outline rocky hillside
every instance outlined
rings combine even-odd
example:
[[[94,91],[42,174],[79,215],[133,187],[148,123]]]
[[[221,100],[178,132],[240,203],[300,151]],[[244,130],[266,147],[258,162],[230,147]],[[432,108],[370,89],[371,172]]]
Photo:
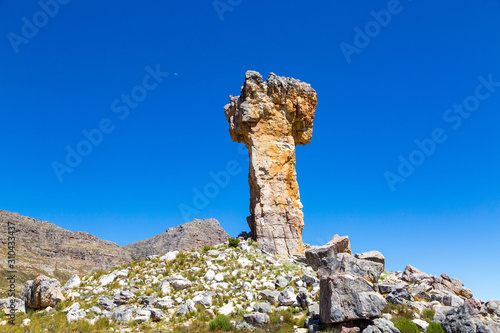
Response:
[[[122,247],[129,251],[135,259],[144,260],[149,256],[170,251],[178,250],[179,251],[200,249],[204,246],[209,246],[221,244],[228,241],[229,236],[216,219],[195,219],[192,221],[175,227],[169,228],[165,232],[151,238],[145,239]]]
[[[14,213],[0,210],[0,223],[7,231],[7,223],[11,222],[15,225],[16,237],[17,288],[19,291],[26,281],[42,274],[54,277],[61,281],[65,281],[75,274],[83,275],[93,270],[105,269],[133,261],[130,253],[113,242],[100,239],[86,232],[73,232],[59,227],[47,221],[41,221]],[[7,281],[5,278],[8,272],[3,269],[0,273],[0,295],[5,297]],[[7,232],[1,232],[0,237],[0,248],[7,253]],[[7,257],[5,253],[0,258],[1,267],[7,267]]]
[[[474,299],[471,292],[459,280],[444,274],[440,277],[426,274],[409,265],[403,272],[384,271],[385,259],[379,252],[375,251],[352,255],[347,237],[335,237],[327,245],[308,247],[305,256],[295,256],[287,260],[278,259],[262,251],[255,242],[241,240],[239,244],[231,239],[229,244],[203,248],[199,251],[169,252],[160,257],[155,255],[145,260],[80,277],[74,276],[62,289],[55,279],[40,277],[24,286],[21,300],[15,302],[19,314],[13,326],[7,326],[4,332],[22,332],[28,328],[33,332],[49,331],[56,326],[60,332],[180,332],[184,333],[209,332],[283,332],[396,333],[500,333],[500,301]],[[25,304],[36,312],[22,313]],[[0,310],[9,301],[0,299]]]

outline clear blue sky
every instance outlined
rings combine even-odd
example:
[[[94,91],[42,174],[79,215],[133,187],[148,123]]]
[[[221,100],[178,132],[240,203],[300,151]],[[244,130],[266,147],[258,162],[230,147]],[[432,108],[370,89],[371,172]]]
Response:
[[[61,0],[57,9],[50,0],[41,0],[48,15],[36,1],[0,0],[0,200],[1,208],[51,222],[70,230],[82,230],[122,245],[150,237],[192,218],[217,218],[232,237],[248,227],[249,193],[247,179],[248,159],[231,140],[223,110],[230,94],[238,95],[247,69],[293,77],[309,82],[319,95],[312,143],[297,148],[297,172],[305,217],[304,242],[324,245],[333,234],[349,235],[355,253],[377,249],[386,256],[388,270],[403,270],[408,263],[431,274],[447,273],[462,280],[480,299],[500,298],[500,240],[500,44],[500,0],[452,1],[409,0],[393,1],[277,1],[221,0],[216,10],[212,1],[122,1],[116,2]],[[223,172],[231,161],[234,171],[228,182],[212,188],[212,198],[193,204],[195,188],[203,193],[213,174]],[[71,157],[67,164],[67,147],[89,156]],[[90,147],[83,130],[94,135]],[[193,211],[180,212],[189,205]]]

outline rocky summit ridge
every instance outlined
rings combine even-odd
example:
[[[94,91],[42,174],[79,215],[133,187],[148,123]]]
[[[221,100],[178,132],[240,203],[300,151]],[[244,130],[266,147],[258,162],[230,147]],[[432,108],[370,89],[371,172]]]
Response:
[[[139,259],[144,260],[149,256],[164,252],[177,250],[179,251],[200,249],[204,246],[217,245],[228,241],[229,236],[217,220],[213,219],[197,219],[168,229],[164,232],[153,237],[145,239],[122,247],[129,251],[135,259]]]
[[[64,282],[75,274],[81,275],[133,262],[134,260],[143,259],[150,255],[173,250],[186,250],[199,249],[206,245],[214,245],[226,242],[229,236],[215,219],[196,220],[170,228],[154,237],[127,245],[121,246],[113,242],[101,239],[91,234],[81,231],[69,231],[47,221],[42,221],[0,209],[0,222],[6,231],[8,222],[15,226],[16,280],[16,289],[19,293],[27,280],[32,280],[40,275],[46,275]],[[0,297],[7,297],[7,290],[9,270],[3,268],[0,272]],[[0,233],[0,247],[7,252],[8,232]],[[0,256],[0,264],[6,268],[8,255]]]
[[[63,281],[75,274],[83,275],[93,270],[105,269],[133,261],[130,253],[113,242],[100,239],[86,232],[80,231],[73,232],[62,228],[50,222],[37,220],[33,218],[10,212],[0,209],[0,223],[7,231],[7,225],[9,221],[15,226],[16,262],[17,271],[16,275],[17,291],[28,279],[32,279],[41,274],[49,275]],[[0,293],[6,295],[7,278],[8,271],[3,268],[0,272]],[[0,247],[7,252],[7,232],[1,232],[0,237]],[[0,256],[0,263],[3,267],[7,267],[7,256]]]

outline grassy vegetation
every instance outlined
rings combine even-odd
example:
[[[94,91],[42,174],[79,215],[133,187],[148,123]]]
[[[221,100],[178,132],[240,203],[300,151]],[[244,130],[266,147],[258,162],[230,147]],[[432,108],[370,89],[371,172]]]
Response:
[[[440,323],[432,322],[430,322],[428,327],[427,328],[427,333],[444,333],[444,331],[442,328]]]
[[[398,328],[401,333],[419,333],[419,330],[417,325],[411,321],[411,319],[403,317],[399,317],[401,318],[396,318],[393,322],[395,327]]]

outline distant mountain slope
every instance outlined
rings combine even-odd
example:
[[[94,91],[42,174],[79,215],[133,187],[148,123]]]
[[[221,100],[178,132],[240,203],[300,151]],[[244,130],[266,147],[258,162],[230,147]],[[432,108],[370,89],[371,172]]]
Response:
[[[0,234],[0,264],[2,268],[0,272],[0,297],[6,297],[7,275],[7,229],[8,222],[14,223],[16,232],[16,265],[17,273],[16,290],[20,290],[26,281],[42,274],[56,278],[64,284],[69,277],[74,274],[84,275],[91,271],[108,268],[133,261],[130,253],[115,243],[110,241],[102,240],[86,232],[73,232],[59,227],[52,223],[35,219],[6,211],[0,209],[0,223],[2,227]]]
[[[217,245],[226,242],[229,236],[216,219],[194,219],[193,221],[174,227],[168,229],[163,233],[147,239],[123,246],[124,249],[129,250],[134,259],[143,260],[152,255],[162,255],[169,251],[178,250],[195,250],[200,249],[206,245]]]

